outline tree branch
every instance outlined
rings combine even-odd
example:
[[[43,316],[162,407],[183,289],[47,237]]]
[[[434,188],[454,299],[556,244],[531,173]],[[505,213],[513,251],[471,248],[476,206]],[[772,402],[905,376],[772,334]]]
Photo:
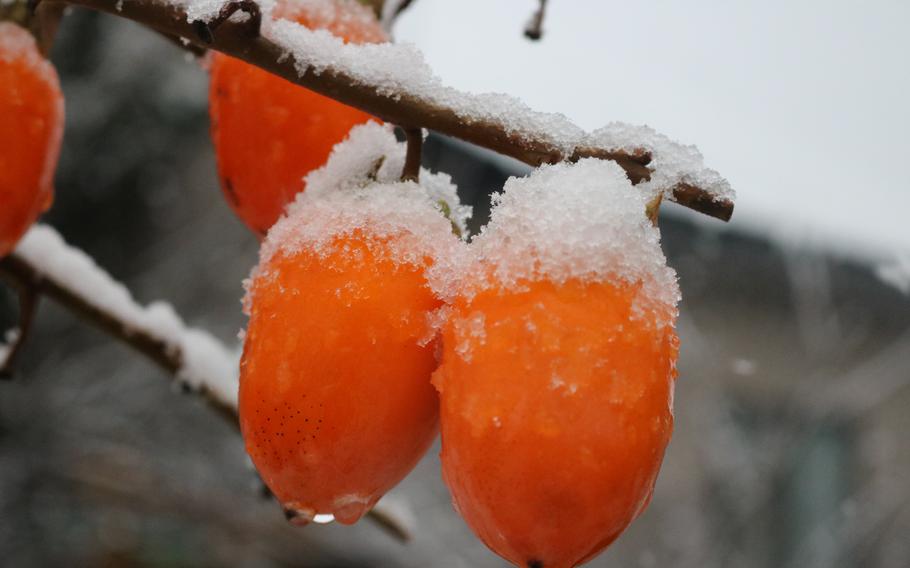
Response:
[[[187,21],[187,14],[182,8],[156,0],[133,0],[121,3],[114,0],[71,0],[69,3],[127,18],[168,35],[187,38],[200,47],[207,47],[238,58],[294,83],[374,115],[388,122],[412,128],[426,128],[484,147],[533,166],[591,157],[615,161],[626,171],[633,184],[650,179],[651,171],[647,166],[652,156],[644,151],[629,151],[598,147],[578,147],[570,154],[553,138],[510,130],[503,121],[488,117],[465,120],[455,109],[440,101],[426,99],[405,91],[389,93],[387,88],[357,78],[340,68],[328,68],[319,73],[311,72],[299,73],[293,56],[289,56],[285,48],[262,36],[252,38],[247,23],[224,22],[213,35],[211,45],[198,36],[195,27]],[[674,200],[687,207],[724,220],[730,219],[733,209],[732,201],[714,196],[704,188],[687,186],[673,189]],[[43,0],[56,3],[62,0]]]
[[[184,354],[173,345],[141,328],[135,326],[106,311],[90,298],[86,298],[55,279],[47,276],[26,258],[18,253],[14,252],[0,260],[0,277],[12,282],[21,290],[29,290],[34,296],[43,295],[53,300],[81,319],[88,322],[142,354],[169,374],[176,377],[183,367]],[[224,419],[234,428],[239,430],[236,409],[225,401],[218,399],[210,390],[203,387],[198,392],[212,409]]]

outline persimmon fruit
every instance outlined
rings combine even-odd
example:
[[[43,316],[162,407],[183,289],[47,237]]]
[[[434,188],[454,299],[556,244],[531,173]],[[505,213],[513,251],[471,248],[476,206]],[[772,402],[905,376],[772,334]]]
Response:
[[[64,104],[58,77],[53,65],[42,56],[32,35],[24,28],[11,22],[0,22],[0,256],[7,255],[41,213],[49,208],[53,200],[53,179],[59,154],[63,130]]]
[[[433,379],[441,394],[444,475],[460,514],[489,547],[518,566],[571,567],[589,558],[613,541],[648,504],[673,424],[671,406],[677,339],[671,328],[658,329],[649,322],[630,317],[634,288],[606,283],[589,284],[573,281],[558,285],[545,281],[529,283],[524,291],[487,290],[470,301],[457,302],[443,332],[443,363]]]
[[[374,183],[369,187],[335,187],[336,178],[323,176],[327,188],[311,175],[311,188],[297,199],[264,240],[260,262],[247,286],[246,308],[249,318],[241,364],[239,399],[240,425],[246,448],[262,478],[296,523],[332,518],[348,525],[356,521],[417,464],[438,432],[438,396],[429,379],[437,365],[438,331],[433,315],[444,305],[434,272],[465,246],[453,235],[450,221],[440,213],[433,198],[415,183]],[[361,130],[349,144],[355,155],[370,132]]]
[[[344,139],[351,127],[371,120],[371,115],[294,84],[238,59],[219,53],[212,55],[210,70],[210,102],[211,134],[215,148],[218,172],[223,192],[233,210],[245,224],[257,234],[264,235],[279,217],[288,203],[304,188],[303,176],[326,161],[334,145]],[[272,16],[295,21],[311,29],[325,29],[351,43],[379,43],[387,40],[386,34],[370,11],[354,0],[332,0],[320,3],[292,1],[280,2]]]
[[[476,259],[442,329],[442,362],[432,379],[440,394],[441,457],[443,474],[457,511],[489,548],[516,565],[531,568],[565,568],[585,562],[604,549],[647,507],[673,427],[672,403],[678,342],[674,329],[678,291],[674,273],[665,264],[656,233],[645,216],[645,202],[616,166],[590,162],[546,167],[524,179],[512,179],[494,203],[490,223],[473,242]]]

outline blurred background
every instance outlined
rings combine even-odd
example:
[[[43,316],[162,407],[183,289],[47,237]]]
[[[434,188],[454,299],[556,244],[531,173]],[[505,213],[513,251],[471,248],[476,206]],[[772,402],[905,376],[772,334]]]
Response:
[[[615,119],[645,123],[700,148],[741,194],[732,223],[703,219],[668,204],[661,215],[664,249],[682,284],[680,374],[675,402],[676,427],[651,507],[591,566],[910,567],[910,387],[910,235],[904,224],[910,192],[900,164],[908,156],[910,40],[898,33],[910,16],[910,5],[902,2],[806,2],[784,7],[766,3],[677,2],[603,3],[550,0],[543,41],[532,45],[520,32],[537,3],[421,0],[400,21],[399,39],[416,42],[446,82],[464,89],[508,91],[542,110],[562,111],[588,129]],[[253,470],[233,429],[192,396],[181,396],[158,368],[49,302],[43,302],[15,381],[0,383],[0,566],[119,566],[494,567],[506,565],[476,540],[454,511],[439,475],[438,445],[391,496],[415,518],[413,541],[401,545],[374,525],[290,527],[275,504],[261,496]],[[208,131],[206,74],[177,48],[132,23],[76,10],[65,19],[52,57],[62,77],[68,112],[55,206],[44,219],[128,286],[142,303],[167,298],[188,321],[232,345],[245,322],[240,310],[241,282],[256,261],[257,241],[230,212],[218,188]],[[452,173],[465,201],[475,204],[474,230],[485,222],[491,193],[524,167],[459,142],[432,136],[424,153],[426,167]],[[15,325],[14,296],[0,287],[0,328]]]

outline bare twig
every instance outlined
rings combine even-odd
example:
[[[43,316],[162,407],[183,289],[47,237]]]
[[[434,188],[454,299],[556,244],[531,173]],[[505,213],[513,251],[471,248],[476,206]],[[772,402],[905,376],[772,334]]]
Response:
[[[106,311],[90,298],[84,297],[64,284],[44,274],[23,255],[14,252],[0,260],[0,277],[11,282],[20,290],[26,290],[35,297],[42,295],[52,299],[79,317],[143,354],[171,375],[176,375],[182,370],[184,355],[180,349],[120,319]],[[239,432],[237,409],[203,388],[197,391],[214,411]],[[374,510],[367,513],[368,517],[398,540],[405,540],[408,533],[403,524],[387,512]],[[30,322],[22,321],[21,337],[25,335]],[[22,313],[28,313],[27,305]]]
[[[555,139],[510,130],[502,121],[491,118],[483,118],[467,121],[446,103],[426,99],[410,92],[396,92],[393,97],[376,85],[347,74],[343,69],[329,68],[320,73],[299,73],[294,58],[289,56],[284,48],[261,36],[252,38],[249,23],[222,22],[210,45],[197,38],[194,26],[187,22],[185,11],[174,4],[153,0],[133,0],[123,3],[119,11],[116,0],[71,0],[69,4],[78,5],[124,17],[173,36],[196,38],[195,43],[236,57],[299,85],[379,117],[387,122],[425,128],[449,135],[514,158],[533,166],[589,157],[613,160],[625,170],[633,184],[650,179],[649,154],[642,151],[634,152],[598,147],[578,147],[569,155]],[[733,202],[725,199],[717,199],[702,187],[686,186],[674,188],[674,199],[682,205],[724,220],[732,216]],[[63,0],[43,0],[57,3]]]
[[[545,15],[546,4],[547,0],[539,0],[539,7],[531,17],[526,26],[524,32],[526,37],[532,40],[540,40],[543,34],[542,26]]]
[[[403,128],[406,137],[407,145],[406,156],[401,178],[402,181],[418,181],[421,164],[423,137],[422,129],[418,128]]]
[[[14,376],[14,372],[16,360],[29,334],[34,317],[37,309],[39,296],[34,289],[28,286],[22,286],[18,288],[19,306],[19,325],[12,344],[8,346],[4,360],[0,361],[0,379],[10,379]]]

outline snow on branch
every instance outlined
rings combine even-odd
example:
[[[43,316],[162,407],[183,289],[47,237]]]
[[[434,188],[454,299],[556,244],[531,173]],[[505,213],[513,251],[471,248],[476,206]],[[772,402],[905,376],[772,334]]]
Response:
[[[52,299],[141,352],[174,376],[186,387],[203,395],[209,403],[236,424],[238,377],[238,353],[227,348],[206,332],[186,326],[169,303],[155,301],[146,307],[138,304],[127,289],[104,271],[85,253],[66,244],[53,228],[38,224],[29,231],[12,254],[0,261],[0,275],[10,279],[20,288],[29,288]]]
[[[292,21],[271,18],[272,0],[259,1],[262,17],[261,22],[249,17],[219,18],[227,9],[224,0],[43,0],[47,3],[65,2],[128,18],[172,37],[179,37],[199,47],[214,49],[243,60],[297,84],[406,128],[426,128],[484,147],[534,166],[591,157],[615,161],[624,169],[633,183],[655,180],[648,189],[656,189],[682,205],[726,221],[732,215],[734,194],[728,183],[714,171],[704,166],[702,156],[693,148],[662,138],[659,144],[645,144],[656,139],[650,128],[610,125],[609,131],[585,132],[562,115],[535,111],[513,97],[501,94],[467,94],[442,84],[413,45],[388,43],[363,45],[347,44],[323,30],[310,30]],[[217,24],[213,30],[205,24]]]
[[[239,383],[239,351],[228,348],[207,332],[187,326],[170,305],[164,302],[154,302],[145,307],[137,303],[127,288],[115,280],[82,251],[66,244],[60,235],[51,227],[37,224],[25,235],[14,252],[0,259],[0,279],[5,279],[22,291],[47,297],[145,355],[173,376],[192,392],[200,394],[208,404],[234,427],[238,429],[237,402]],[[411,538],[409,525],[393,508],[385,508],[381,503],[368,513],[368,517],[395,538],[403,541]],[[16,331],[5,339],[14,346],[9,348],[0,342],[0,364],[22,339]]]

